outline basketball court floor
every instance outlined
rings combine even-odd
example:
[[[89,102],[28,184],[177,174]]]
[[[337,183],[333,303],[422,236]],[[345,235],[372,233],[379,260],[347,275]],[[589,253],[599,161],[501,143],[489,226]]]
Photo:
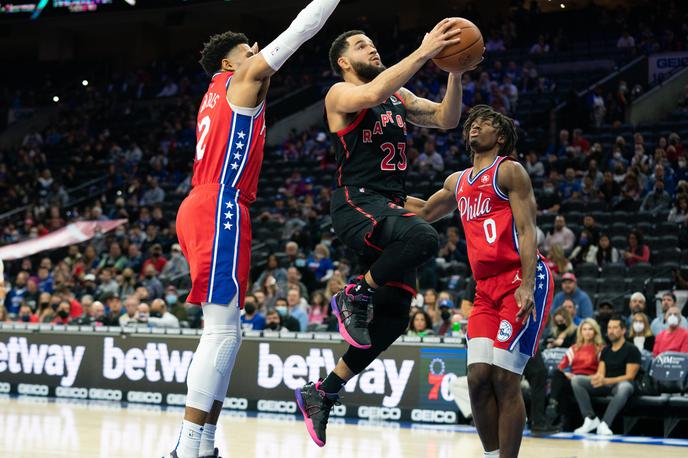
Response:
[[[29,457],[160,458],[176,441],[181,415],[181,408],[162,410],[159,406],[133,405],[122,407],[120,403],[0,397],[0,457]],[[222,458],[319,458],[411,458],[482,458],[480,441],[472,428],[453,426],[448,427],[360,421],[346,423],[340,418],[328,428],[328,443],[323,450],[312,444],[299,417],[281,414],[248,414],[244,412],[224,412],[219,425],[219,445]],[[616,438],[601,440],[593,436],[573,439],[571,435],[562,434],[550,439],[524,438],[520,457],[573,458],[586,457],[625,458],[659,456],[663,458],[688,456],[688,440],[666,440],[646,438]]]

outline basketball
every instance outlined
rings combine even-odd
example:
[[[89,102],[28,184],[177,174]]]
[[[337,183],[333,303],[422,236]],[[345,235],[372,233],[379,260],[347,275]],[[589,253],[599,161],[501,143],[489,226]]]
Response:
[[[461,40],[459,43],[445,47],[437,56],[433,58],[433,62],[443,70],[449,72],[457,72],[464,71],[473,67],[481,61],[484,50],[484,44],[482,34],[476,25],[467,19],[462,18],[458,18],[460,22],[458,27],[462,30],[460,36]]]

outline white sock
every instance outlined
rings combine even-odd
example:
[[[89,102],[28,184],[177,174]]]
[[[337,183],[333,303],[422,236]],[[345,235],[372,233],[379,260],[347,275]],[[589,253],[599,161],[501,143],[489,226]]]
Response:
[[[490,452],[484,451],[484,458],[499,458],[499,449],[495,450]]]
[[[175,449],[179,458],[198,458],[203,430],[203,426],[198,425],[189,421],[183,420],[183,422],[178,443],[176,449]]]
[[[206,423],[203,428],[199,452],[199,456],[211,456],[214,454],[215,442],[215,434],[217,426],[212,424]]]

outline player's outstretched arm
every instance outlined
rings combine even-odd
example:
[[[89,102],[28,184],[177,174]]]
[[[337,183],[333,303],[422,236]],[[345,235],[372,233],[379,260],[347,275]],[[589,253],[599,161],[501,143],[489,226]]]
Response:
[[[407,118],[410,123],[422,127],[438,128],[447,130],[455,128],[459,125],[462,109],[462,96],[461,73],[456,74],[450,73],[448,79],[446,92],[441,104],[424,98],[418,97],[409,90],[405,88],[400,88],[400,94],[404,102],[407,112]]]
[[[294,54],[300,46],[315,35],[323,26],[338,4],[340,0],[313,0],[298,14],[289,27],[272,42],[248,59],[239,69],[233,77],[240,80],[262,81],[276,73],[290,56]]]
[[[362,110],[381,104],[402,87],[427,61],[435,56],[445,47],[459,42],[460,29],[454,28],[457,18],[448,18],[439,22],[432,31],[427,34],[419,48],[401,61],[381,73],[371,82],[361,85],[356,85],[347,82],[337,83],[331,88],[326,97],[326,103],[327,111],[345,114],[356,113]]]
[[[405,208],[427,221],[432,222],[436,221],[452,213],[456,208],[456,200],[455,191],[456,185],[460,172],[456,172],[448,177],[445,181],[443,188],[433,194],[427,201],[417,198],[409,196],[406,201]]]
[[[522,165],[514,161],[504,161],[500,166],[498,178],[498,186],[507,191],[518,236],[518,244],[521,263],[521,272],[522,282],[516,293],[517,299],[520,309],[515,319],[526,321],[531,311],[535,316],[535,311],[533,299],[535,283],[535,271],[537,260],[536,212],[537,208],[530,177]]]

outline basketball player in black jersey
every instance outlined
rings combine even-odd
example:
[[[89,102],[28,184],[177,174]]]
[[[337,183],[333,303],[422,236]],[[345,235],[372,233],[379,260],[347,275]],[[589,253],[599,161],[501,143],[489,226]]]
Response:
[[[336,147],[338,166],[336,176],[337,188],[332,196],[331,212],[335,233],[348,247],[358,252],[362,264],[369,267],[368,271],[335,295],[331,306],[338,319],[340,332],[350,346],[324,381],[309,383],[295,392],[311,438],[321,447],[326,443],[325,431],[331,408],[338,399],[338,393],[347,381],[361,372],[406,330],[411,301],[415,294],[416,268],[438,253],[438,233],[426,222],[403,208],[406,197],[405,180],[408,166],[406,154],[406,121],[419,126],[451,129],[458,125],[461,112],[461,74],[450,74],[444,101],[437,103],[417,97],[402,86],[430,59],[448,45],[459,42],[461,31],[450,31],[456,25],[454,19],[445,19],[426,35],[420,47],[407,57],[386,70],[373,43],[363,32],[355,30],[343,33],[333,43],[329,52],[332,69],[345,80],[336,84],[327,93],[325,101],[325,118]]]

